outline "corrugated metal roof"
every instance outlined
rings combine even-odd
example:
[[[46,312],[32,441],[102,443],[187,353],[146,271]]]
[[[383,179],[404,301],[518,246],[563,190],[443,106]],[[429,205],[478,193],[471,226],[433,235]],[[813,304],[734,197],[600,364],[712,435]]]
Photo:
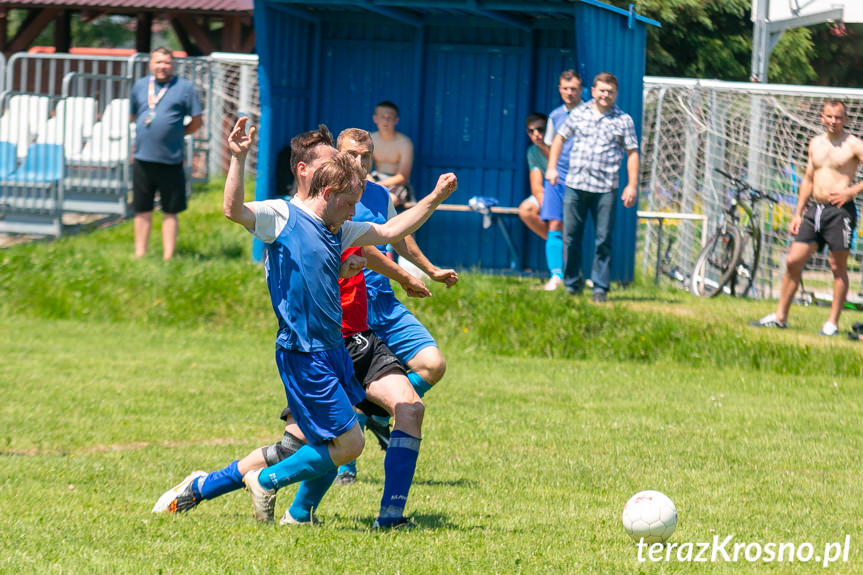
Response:
[[[70,9],[90,9],[97,8],[115,10],[141,10],[151,12],[174,11],[181,12],[234,13],[252,13],[254,0],[79,0],[73,1],[65,0],[13,1],[3,2],[5,8],[25,8],[32,9],[52,7],[60,7]]]

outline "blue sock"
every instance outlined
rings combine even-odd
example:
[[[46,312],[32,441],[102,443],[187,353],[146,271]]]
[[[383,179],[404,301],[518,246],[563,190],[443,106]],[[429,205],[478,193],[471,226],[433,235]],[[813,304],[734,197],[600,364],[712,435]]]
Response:
[[[564,265],[563,258],[563,241],[562,232],[558,231],[549,231],[547,237],[545,246],[546,250],[546,258],[548,267],[553,276],[563,278],[563,269]]]
[[[338,469],[337,474],[348,473],[355,475],[357,474],[356,460],[342,465]]]
[[[313,445],[305,445],[292,455],[286,459],[261,471],[259,478],[259,482],[264,489],[277,489],[296,482],[314,478],[332,471],[336,468],[329,454],[328,443]]]
[[[298,522],[309,522],[311,519],[311,514],[312,510],[317,508],[325,494],[333,482],[336,476],[335,470],[316,478],[302,481],[289,510],[291,517]]]
[[[408,378],[412,386],[416,392],[421,399],[433,386],[427,382],[416,372],[412,372],[408,373]]]
[[[196,496],[203,500],[213,499],[226,493],[243,488],[242,476],[238,470],[238,461],[235,460],[223,469],[217,471],[211,472],[207,475],[193,482],[193,490]]]
[[[385,478],[383,494],[378,521],[382,527],[393,523],[402,517],[404,509],[415,471],[418,455],[421,440],[399,430],[392,430],[390,444],[386,452],[384,465],[385,469]]]

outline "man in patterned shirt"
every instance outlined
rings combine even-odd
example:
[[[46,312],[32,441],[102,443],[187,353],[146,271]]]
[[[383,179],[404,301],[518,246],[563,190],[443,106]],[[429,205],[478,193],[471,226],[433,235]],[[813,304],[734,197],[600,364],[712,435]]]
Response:
[[[595,231],[595,253],[592,267],[593,297],[595,302],[605,302],[610,283],[612,239],[616,201],[614,192],[618,189],[618,175],[621,161],[626,155],[627,183],[620,197],[625,208],[635,205],[637,197],[637,180],[639,167],[638,144],[632,118],[616,105],[618,81],[611,73],[603,72],[595,77],[591,91],[592,99],[573,110],[555,135],[549,155],[546,179],[552,184],[556,184],[558,179],[557,165],[564,143],[572,137],[573,142],[569,158],[569,170],[565,180],[566,189],[564,199],[564,239],[566,258],[564,281],[568,294],[579,294],[584,286],[581,268],[582,240],[586,216],[590,211]]]

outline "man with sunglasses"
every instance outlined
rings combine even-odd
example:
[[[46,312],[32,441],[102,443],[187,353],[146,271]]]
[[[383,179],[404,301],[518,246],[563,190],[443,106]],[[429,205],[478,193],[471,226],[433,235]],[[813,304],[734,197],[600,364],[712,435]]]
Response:
[[[528,137],[532,143],[527,152],[527,160],[529,173],[530,195],[519,204],[518,213],[520,218],[526,226],[543,240],[547,240],[548,226],[540,217],[540,209],[543,201],[544,175],[547,168],[547,158],[549,149],[543,141],[547,122],[547,116],[539,113],[532,113],[526,119],[526,130]]]

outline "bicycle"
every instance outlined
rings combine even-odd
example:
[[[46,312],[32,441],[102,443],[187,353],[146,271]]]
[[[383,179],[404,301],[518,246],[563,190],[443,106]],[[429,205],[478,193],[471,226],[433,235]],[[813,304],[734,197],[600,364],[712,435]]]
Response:
[[[730,181],[733,187],[733,196],[725,209],[722,221],[697,257],[690,280],[690,290],[692,294],[701,297],[713,297],[723,292],[734,296],[750,294],[753,289],[758,266],[762,242],[760,221],[756,207],[759,201],[763,200],[778,203],[778,198],[771,194],[759,191],[743,181],[718,168],[713,169]],[[741,217],[737,209],[743,212]]]

